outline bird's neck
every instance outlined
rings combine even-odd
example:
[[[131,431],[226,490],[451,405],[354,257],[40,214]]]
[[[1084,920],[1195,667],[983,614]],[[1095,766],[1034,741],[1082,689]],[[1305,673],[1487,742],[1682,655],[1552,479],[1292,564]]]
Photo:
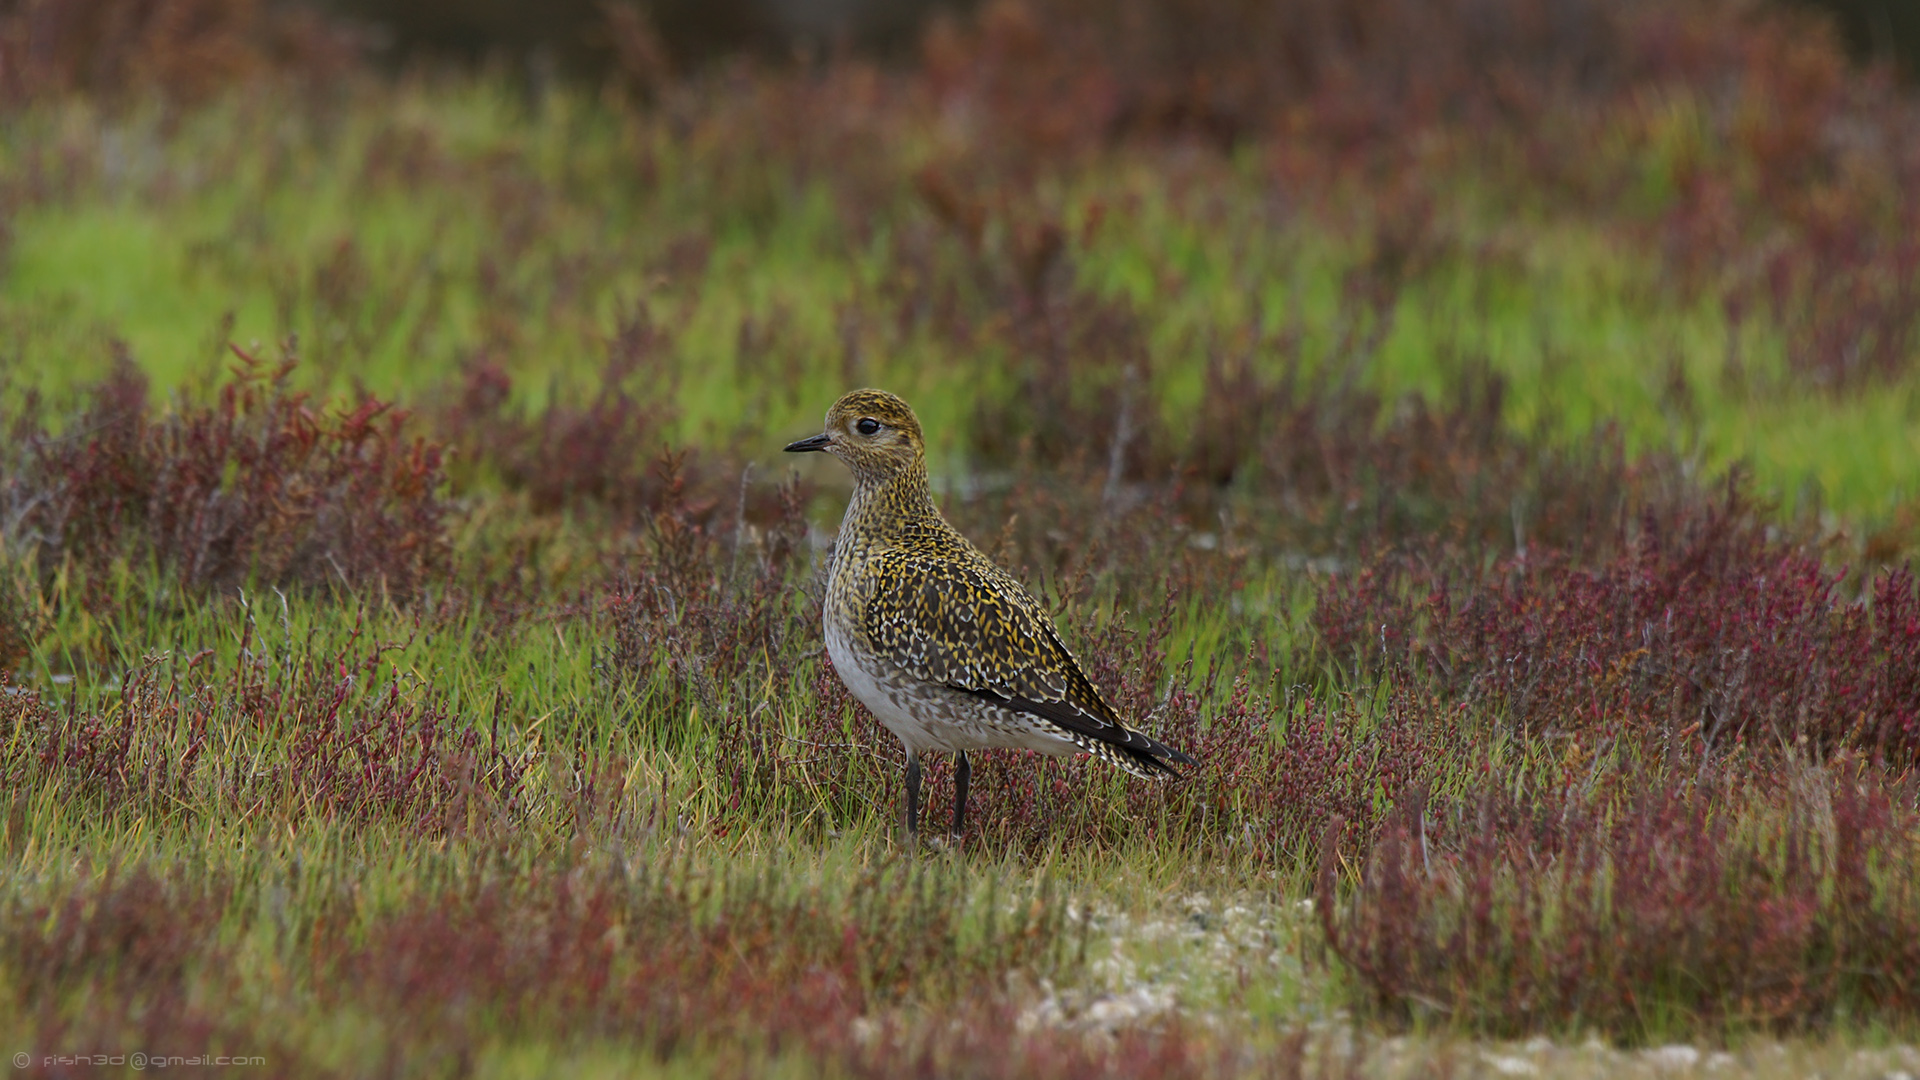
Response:
[[[915,462],[910,466],[886,476],[859,477],[849,504],[843,529],[855,529],[877,539],[903,531],[911,524],[942,520],[932,498],[924,462]]]

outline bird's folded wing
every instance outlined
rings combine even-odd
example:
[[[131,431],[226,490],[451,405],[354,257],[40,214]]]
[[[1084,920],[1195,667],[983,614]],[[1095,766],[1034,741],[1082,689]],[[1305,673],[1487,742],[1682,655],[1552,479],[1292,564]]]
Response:
[[[1060,640],[1040,606],[1015,580],[991,568],[953,558],[895,552],[885,554],[869,581],[886,582],[867,597],[867,634],[877,652],[921,680],[996,699],[1010,708],[1044,718],[1072,732],[1105,742],[1125,744],[1133,737],[1149,742],[1123,725]]]

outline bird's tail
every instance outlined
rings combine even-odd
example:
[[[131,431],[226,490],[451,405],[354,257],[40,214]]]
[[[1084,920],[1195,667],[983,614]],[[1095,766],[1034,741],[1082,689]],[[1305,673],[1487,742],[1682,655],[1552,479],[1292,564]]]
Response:
[[[1195,759],[1140,732],[1129,729],[1127,742],[1108,742],[1070,733],[1074,741],[1087,752],[1141,779],[1159,780],[1180,776],[1181,772],[1175,765],[1194,766],[1198,764]]]

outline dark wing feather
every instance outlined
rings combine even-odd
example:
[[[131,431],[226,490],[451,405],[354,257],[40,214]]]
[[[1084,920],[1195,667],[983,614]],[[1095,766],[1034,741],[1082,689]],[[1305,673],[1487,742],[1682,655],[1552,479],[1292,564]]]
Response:
[[[923,681],[944,685],[1043,719],[1071,734],[1110,745],[1135,760],[1167,772],[1166,760],[1192,764],[1192,758],[1127,727],[1086,676],[1033,597],[1014,579],[983,561],[906,552],[897,549],[881,555],[869,582],[896,582],[892,588],[876,588],[866,599],[866,632],[876,651]]]

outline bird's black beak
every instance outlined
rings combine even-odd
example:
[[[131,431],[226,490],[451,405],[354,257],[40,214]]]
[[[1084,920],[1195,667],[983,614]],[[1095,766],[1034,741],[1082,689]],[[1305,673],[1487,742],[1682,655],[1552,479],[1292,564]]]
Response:
[[[785,448],[785,452],[797,453],[804,452],[820,452],[826,450],[830,442],[830,437],[826,432],[788,444]]]

